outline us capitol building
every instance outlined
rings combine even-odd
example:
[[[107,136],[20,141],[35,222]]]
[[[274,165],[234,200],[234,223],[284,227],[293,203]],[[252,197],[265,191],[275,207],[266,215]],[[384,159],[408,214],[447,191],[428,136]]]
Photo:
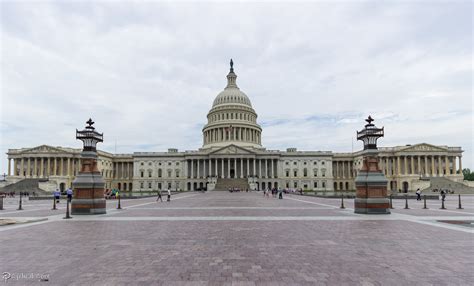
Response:
[[[209,190],[225,190],[230,187],[237,187],[242,189],[289,188],[298,188],[320,191],[348,191],[355,190],[354,178],[362,163],[362,151],[351,153],[336,153],[329,151],[299,151],[295,148],[289,148],[285,151],[268,150],[262,146],[262,128],[257,122],[257,115],[248,96],[238,88],[232,62],[227,78],[227,87],[217,95],[207,116],[208,122],[203,128],[203,146],[199,150],[180,152],[176,149],[170,149],[166,152],[135,152],[131,154],[114,154],[98,150],[98,165],[109,189],[116,188],[122,191],[151,191],[161,189],[195,190],[205,188]],[[458,182],[462,181],[462,147],[437,146],[422,143],[411,145],[379,148],[380,165],[388,180],[388,189],[396,191],[422,189],[430,187],[429,178],[440,177]],[[36,179],[41,189],[49,191],[59,188],[63,190],[70,186],[80,167],[80,149],[42,145],[34,148],[8,149],[8,181],[15,183]]]

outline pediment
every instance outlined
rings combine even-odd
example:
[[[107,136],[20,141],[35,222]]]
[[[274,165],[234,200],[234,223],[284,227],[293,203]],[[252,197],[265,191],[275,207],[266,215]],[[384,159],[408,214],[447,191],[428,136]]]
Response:
[[[209,153],[209,155],[232,155],[236,154],[243,155],[252,155],[256,153],[250,151],[250,150],[232,144],[227,146],[226,146]]]
[[[48,153],[65,153],[65,150],[64,150],[54,147],[46,145],[42,145],[35,147],[22,151],[21,153],[25,154],[29,154]]]
[[[443,152],[447,151],[447,149],[442,147],[436,146],[430,144],[424,143],[420,143],[422,144],[418,144],[411,146],[407,146],[401,149],[400,151],[409,152],[421,152],[419,151],[426,152],[432,152],[434,151]]]

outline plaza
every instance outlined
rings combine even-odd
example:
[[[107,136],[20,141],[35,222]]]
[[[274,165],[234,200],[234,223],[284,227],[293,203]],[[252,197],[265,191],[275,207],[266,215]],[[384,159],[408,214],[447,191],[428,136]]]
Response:
[[[41,285],[324,285],[472,285],[474,251],[472,247],[474,212],[474,196],[463,196],[462,209],[458,209],[458,196],[447,196],[446,209],[440,209],[441,203],[437,200],[427,200],[427,209],[423,209],[423,201],[409,200],[409,209],[404,209],[406,200],[394,200],[390,215],[359,215],[354,213],[352,199],[344,199],[345,209],[340,208],[341,200],[297,195],[285,195],[283,200],[263,197],[262,192],[242,192],[236,193],[209,191],[205,193],[187,192],[173,195],[170,203],[156,201],[156,197],[122,200],[122,210],[117,210],[117,200],[108,200],[106,215],[76,216],[68,220],[63,219],[65,210],[64,199],[58,206],[59,210],[53,211],[51,201],[24,201],[22,211],[17,210],[18,198],[7,198],[0,219],[9,218],[20,222],[29,220],[37,222],[13,224],[0,227],[0,263],[2,271],[11,274],[8,285],[30,285],[38,283],[37,279],[21,278],[21,273],[34,273],[48,278]]]

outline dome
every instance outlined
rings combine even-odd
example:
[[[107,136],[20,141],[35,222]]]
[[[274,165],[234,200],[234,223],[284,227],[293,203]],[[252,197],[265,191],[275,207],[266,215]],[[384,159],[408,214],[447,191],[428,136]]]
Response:
[[[250,107],[252,107],[251,103],[249,99],[246,94],[241,91],[237,88],[226,88],[226,89],[218,94],[213,103],[212,107],[216,107],[217,105],[226,104],[241,104],[246,105]]]
[[[237,85],[236,82],[237,75],[234,72],[233,67],[233,63],[231,60],[231,66],[229,74],[227,76],[227,85],[225,89],[217,95],[213,103],[213,107],[220,105],[234,104],[238,104],[245,105],[249,107],[252,107],[249,99],[246,94],[241,91],[240,90]]]

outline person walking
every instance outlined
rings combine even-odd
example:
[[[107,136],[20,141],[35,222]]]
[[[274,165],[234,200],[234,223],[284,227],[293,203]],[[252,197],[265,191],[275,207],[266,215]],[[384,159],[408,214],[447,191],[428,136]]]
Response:
[[[441,195],[442,201],[445,201],[446,195],[446,194],[445,190],[441,190]]]
[[[416,192],[417,197],[417,201],[421,201],[421,192],[419,188],[418,188]]]
[[[66,192],[67,194],[67,198],[68,202],[71,202],[72,200],[73,192],[71,188],[68,188]]]
[[[159,199],[162,203],[163,202],[162,199],[162,197],[161,190],[158,190],[158,196],[156,201],[158,202]]]
[[[170,202],[171,198],[171,192],[169,188],[168,187],[167,194],[167,202]]]
[[[60,202],[60,193],[59,189],[56,189],[53,194],[57,204],[58,203]]]
[[[279,199],[283,199],[283,192],[281,188],[279,188],[278,191]]]

